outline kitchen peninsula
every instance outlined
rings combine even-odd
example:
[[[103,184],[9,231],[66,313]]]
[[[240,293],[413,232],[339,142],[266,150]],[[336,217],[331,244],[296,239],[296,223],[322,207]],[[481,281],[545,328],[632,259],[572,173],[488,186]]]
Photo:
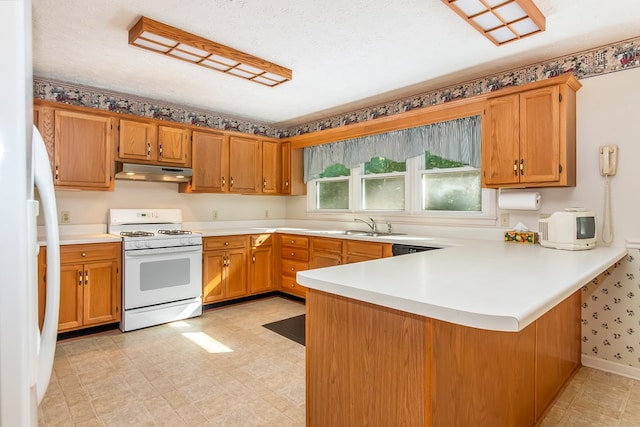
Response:
[[[587,251],[559,251],[536,246],[483,241],[470,241],[459,246],[361,263],[299,272],[296,279],[309,289],[307,296],[307,425],[399,425],[408,426],[453,425],[532,426],[540,420],[555,397],[580,364],[580,321],[581,287],[619,261],[626,253],[625,248],[601,247]]]

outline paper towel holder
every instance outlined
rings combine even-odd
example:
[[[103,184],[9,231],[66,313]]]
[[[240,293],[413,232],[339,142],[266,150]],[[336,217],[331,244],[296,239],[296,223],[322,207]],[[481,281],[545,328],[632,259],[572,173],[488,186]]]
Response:
[[[539,210],[541,205],[541,196],[539,192],[535,191],[507,190],[499,189],[498,194],[498,206],[500,209],[511,210]]]

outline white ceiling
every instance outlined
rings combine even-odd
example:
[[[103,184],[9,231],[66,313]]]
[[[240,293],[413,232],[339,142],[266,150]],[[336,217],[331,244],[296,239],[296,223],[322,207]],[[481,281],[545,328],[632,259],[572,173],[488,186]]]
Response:
[[[640,0],[533,0],[546,17],[546,31],[535,36],[497,47],[466,23],[440,0],[50,0],[33,0],[33,22],[34,72],[37,76],[121,92],[277,126],[290,126],[415,94],[629,38],[640,36]],[[293,70],[293,80],[273,89],[128,45],[128,30],[141,16],[148,17],[268,60]]]

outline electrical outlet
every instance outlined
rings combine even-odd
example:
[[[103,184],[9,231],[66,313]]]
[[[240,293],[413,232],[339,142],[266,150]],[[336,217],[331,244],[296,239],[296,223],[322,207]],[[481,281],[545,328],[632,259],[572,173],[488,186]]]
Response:
[[[71,218],[70,211],[61,211],[60,218],[60,223],[63,224],[68,224],[71,222]]]
[[[500,226],[503,227],[509,227],[510,222],[510,218],[509,214],[505,213],[502,213],[500,216]]]
[[[214,220],[218,219],[218,212],[217,210],[213,210],[212,213],[212,219]]]
[[[264,218],[269,218],[269,210],[265,210],[264,214]]]

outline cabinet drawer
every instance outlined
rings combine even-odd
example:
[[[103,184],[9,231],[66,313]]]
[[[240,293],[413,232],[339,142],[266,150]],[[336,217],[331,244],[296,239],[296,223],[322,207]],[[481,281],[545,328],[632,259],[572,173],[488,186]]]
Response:
[[[246,247],[247,243],[247,236],[226,236],[222,237],[205,237],[203,240],[203,250],[216,250],[230,248],[242,248]]]
[[[121,255],[121,243],[99,243],[96,244],[64,245],[60,246],[60,255],[62,263],[81,262],[97,260],[116,259],[120,259]]]
[[[303,271],[309,269],[308,262],[303,262],[283,259],[281,262],[281,271],[282,275],[286,275],[295,277],[295,274],[300,271]]]
[[[383,254],[384,244],[361,242],[349,241],[345,242],[347,255],[363,255],[371,259],[382,258]]]
[[[343,253],[342,252],[342,240],[336,239],[314,238],[312,241],[312,250],[320,252],[331,252],[339,254]]]
[[[264,245],[271,245],[272,243],[272,238],[270,234],[262,234],[258,235],[254,235],[250,236],[250,245],[253,247]]]
[[[307,289],[307,287],[301,285],[296,282],[295,278],[291,277],[283,276],[281,280],[281,289],[285,292],[293,293],[299,296],[305,297]]]
[[[283,259],[287,259],[301,261],[309,261],[309,251],[305,249],[302,249],[290,247],[281,247],[281,256]]]
[[[309,238],[307,237],[295,235],[281,235],[281,242],[282,246],[301,248],[305,248],[305,249],[309,247]]]

